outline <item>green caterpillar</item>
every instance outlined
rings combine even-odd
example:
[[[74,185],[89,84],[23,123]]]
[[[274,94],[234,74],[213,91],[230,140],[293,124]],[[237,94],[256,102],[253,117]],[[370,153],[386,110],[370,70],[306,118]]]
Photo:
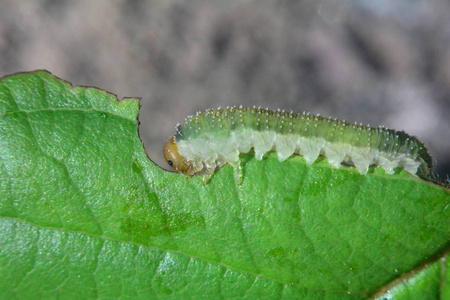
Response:
[[[395,168],[400,167],[412,174],[417,174],[424,178],[428,178],[432,164],[432,159],[424,145],[416,137],[410,136],[403,131],[396,131],[382,127],[376,128],[348,123],[344,121],[312,115],[256,108],[228,107],[224,109],[214,109],[188,117],[184,125],[177,124],[176,133],[164,146],[164,155],[166,160],[175,170],[189,175],[202,174],[208,179],[216,169],[226,164],[232,165],[235,170],[235,179],[237,183],[242,183],[242,172],[239,161],[239,154],[249,152],[253,147],[256,159],[261,160],[266,152],[276,150],[280,162],[294,154],[302,155],[308,164],[312,164],[320,155],[325,156],[333,168],[339,168],[342,163],[353,164],[362,175],[367,173],[369,166],[374,165],[382,167],[387,173],[392,174]]]

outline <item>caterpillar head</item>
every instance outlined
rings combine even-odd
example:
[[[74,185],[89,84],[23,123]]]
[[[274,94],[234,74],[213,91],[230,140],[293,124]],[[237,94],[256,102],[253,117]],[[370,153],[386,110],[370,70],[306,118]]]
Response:
[[[189,173],[191,169],[191,165],[186,159],[186,158],[179,153],[178,148],[174,141],[175,136],[172,136],[166,143],[163,150],[164,156],[168,164],[178,172],[189,174]]]

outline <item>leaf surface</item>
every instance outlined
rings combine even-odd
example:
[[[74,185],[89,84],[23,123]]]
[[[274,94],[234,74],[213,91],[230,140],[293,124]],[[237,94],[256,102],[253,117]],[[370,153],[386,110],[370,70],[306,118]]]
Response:
[[[352,166],[335,170],[322,158],[309,167],[302,157],[294,156],[281,164],[273,153],[258,162],[252,155],[241,155],[245,177],[242,185],[235,185],[232,167],[227,166],[218,171],[207,185],[202,185],[202,179],[164,171],[148,159],[138,135],[137,120],[139,104],[136,99],[117,100],[115,96],[95,88],[74,87],[44,71],[5,76],[0,82],[0,298],[193,298],[302,298],[353,299],[366,298],[387,286],[391,292],[403,284],[414,285],[408,280],[426,272],[435,285],[421,284],[437,295],[448,294],[449,276],[432,276],[445,271],[442,266],[450,241],[450,191],[402,171],[390,176],[378,168],[371,168],[368,175],[361,175]]]

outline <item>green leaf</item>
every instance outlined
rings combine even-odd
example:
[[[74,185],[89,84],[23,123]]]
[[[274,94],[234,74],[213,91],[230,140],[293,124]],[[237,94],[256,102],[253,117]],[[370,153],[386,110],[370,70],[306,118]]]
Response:
[[[450,299],[450,273],[447,271],[450,266],[450,262],[447,254],[440,260],[431,264],[428,264],[409,274],[395,281],[384,291],[375,296],[379,299],[403,299],[407,300],[416,299]]]
[[[388,290],[393,295],[406,284],[416,287],[426,295],[449,295],[449,275],[436,277],[444,269],[441,264],[450,246],[450,191],[402,171],[390,176],[379,168],[371,169],[368,175],[361,175],[352,166],[335,170],[323,159],[309,167],[298,155],[280,163],[273,152],[260,162],[251,155],[243,155],[244,179],[242,186],[235,186],[232,167],[227,166],[218,171],[207,185],[203,185],[201,176],[191,177],[162,170],[147,158],[137,132],[138,101],[134,98],[118,102],[115,96],[94,88],[74,87],[44,71],[5,76],[0,82],[0,298],[174,298],[294,298],[361,299]]]

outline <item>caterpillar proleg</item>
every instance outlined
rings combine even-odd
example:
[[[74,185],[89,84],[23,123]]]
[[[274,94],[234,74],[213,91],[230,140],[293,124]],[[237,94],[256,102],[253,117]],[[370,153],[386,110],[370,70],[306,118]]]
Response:
[[[342,163],[354,165],[361,174],[366,174],[370,165],[380,166],[389,174],[394,173],[394,168],[400,167],[412,174],[416,174],[424,178],[428,178],[432,163],[432,159],[424,145],[416,137],[410,136],[403,131],[396,131],[381,126],[377,128],[348,123],[344,121],[307,114],[257,108],[228,107],[224,109],[214,109],[188,117],[183,125],[177,124],[176,133],[164,146],[164,155],[167,162],[177,171],[189,175],[202,174],[208,178],[220,167],[228,163],[234,167],[236,184],[242,183],[242,172],[240,168],[239,154],[249,152],[253,147],[256,159],[261,160],[267,151],[276,151],[280,162],[295,154],[303,156],[308,164],[312,164],[320,155],[326,157],[333,168],[340,168]]]

